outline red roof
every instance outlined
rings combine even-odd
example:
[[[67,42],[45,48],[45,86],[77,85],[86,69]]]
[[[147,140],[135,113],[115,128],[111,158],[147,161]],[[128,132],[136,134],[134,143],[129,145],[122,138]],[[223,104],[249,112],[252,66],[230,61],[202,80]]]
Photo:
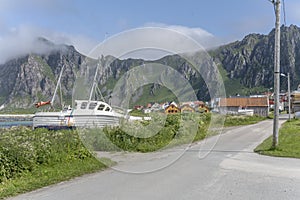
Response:
[[[266,97],[253,97],[249,98],[221,98],[219,104],[220,107],[263,107],[268,106],[268,98]]]

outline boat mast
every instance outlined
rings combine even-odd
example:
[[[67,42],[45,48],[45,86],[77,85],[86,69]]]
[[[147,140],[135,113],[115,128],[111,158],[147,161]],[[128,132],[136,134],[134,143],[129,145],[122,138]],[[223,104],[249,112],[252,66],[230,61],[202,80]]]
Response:
[[[93,82],[92,87],[90,92],[89,101],[88,101],[89,103],[92,99],[92,95],[93,97],[94,90],[97,85],[97,77],[100,65],[103,60],[103,54],[100,60],[100,57],[99,60],[97,64],[96,71],[95,73]]]
[[[62,67],[59,77],[58,81],[56,85],[55,91],[51,101],[50,104],[52,107],[57,91],[61,81],[62,74],[64,70],[65,65],[65,63]]]

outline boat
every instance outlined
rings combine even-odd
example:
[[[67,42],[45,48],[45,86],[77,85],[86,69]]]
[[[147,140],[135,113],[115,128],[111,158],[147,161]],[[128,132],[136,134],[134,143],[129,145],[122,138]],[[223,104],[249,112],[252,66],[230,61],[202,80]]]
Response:
[[[113,111],[112,107],[106,103],[102,101],[75,100],[75,108],[69,108],[71,107],[66,108],[59,112],[39,112],[34,115],[33,120],[33,128],[45,128],[53,130],[62,129],[88,128],[92,128],[94,127],[101,128],[107,126],[114,126],[119,124],[122,117],[123,119],[123,115],[119,113]]]
[[[93,85],[90,92],[90,96],[88,100],[75,100],[75,105],[73,109],[69,106],[64,108],[58,112],[38,112],[34,114],[33,121],[33,128],[45,128],[53,130],[62,129],[87,128],[91,128],[95,127],[100,128],[107,126],[114,126],[119,124],[121,119],[124,118],[123,113],[115,112],[111,106],[104,101],[92,100],[93,95],[96,87],[97,86],[96,79],[98,73],[98,69],[100,65],[98,63],[94,77]],[[50,104],[51,108],[53,105],[54,98],[57,92],[58,85],[60,85],[61,76],[62,76],[63,67],[59,77],[57,85],[53,96],[51,101],[41,103],[37,103],[36,106],[41,106]]]

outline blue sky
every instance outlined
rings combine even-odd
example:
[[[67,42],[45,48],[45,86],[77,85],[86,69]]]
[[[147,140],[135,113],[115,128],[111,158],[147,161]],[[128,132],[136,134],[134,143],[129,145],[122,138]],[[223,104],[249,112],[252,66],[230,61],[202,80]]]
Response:
[[[183,0],[127,0],[129,1],[121,0],[58,0],[0,0],[0,47],[0,53],[4,51],[10,52],[6,49],[12,45],[12,51],[22,42],[38,35],[44,36],[56,42],[60,43],[64,42],[75,45],[80,51],[85,52],[95,44],[103,41],[105,37],[110,37],[123,31],[139,27],[152,26],[174,27],[184,31],[187,33],[200,34],[204,32],[213,35],[219,43],[225,43],[236,40],[240,40],[249,33],[257,33],[268,34],[274,26],[274,12],[272,4],[267,0]],[[286,16],[286,25],[294,24],[300,26],[300,0],[285,0]]]

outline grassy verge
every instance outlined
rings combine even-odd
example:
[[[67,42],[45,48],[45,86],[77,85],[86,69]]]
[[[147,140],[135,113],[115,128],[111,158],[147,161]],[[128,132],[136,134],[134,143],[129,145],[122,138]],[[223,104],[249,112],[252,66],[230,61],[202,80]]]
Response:
[[[260,116],[253,115],[255,116],[239,116],[227,115],[225,120],[224,125],[226,127],[233,126],[248,125],[257,123],[266,119],[268,118]]]
[[[151,152],[183,144],[186,144],[204,139],[204,138],[216,134],[212,131],[208,131],[211,119],[211,113],[190,113],[170,115],[166,115],[162,113],[151,114],[152,120],[150,121],[143,121],[125,122],[120,125],[122,126],[114,127],[107,127],[103,129],[86,130],[81,132],[81,137],[86,146],[93,151],[118,151],[141,152]],[[233,126],[253,124],[266,119],[265,117],[255,116],[227,116],[225,122],[225,126]],[[224,117],[220,115],[220,121]]]
[[[72,179],[72,178],[80,176],[84,174],[95,172],[104,168],[106,166],[100,162],[95,158],[90,158],[83,161],[77,160],[73,160],[69,162],[65,163],[58,163],[51,166],[47,165],[41,166],[37,168],[30,172],[25,172],[21,175],[15,178],[8,180],[4,182],[0,185],[0,199],[7,197],[12,196],[26,192],[27,192],[53,184]]]
[[[114,127],[107,127],[103,129],[96,129],[83,132],[81,137],[86,146],[93,150],[100,151],[118,151],[122,150],[133,152],[151,152],[178,145],[200,140],[206,137],[208,133],[207,132],[210,120],[210,114],[191,113],[182,115],[178,114],[170,115],[160,114],[152,115],[152,121],[143,121],[125,122],[120,125],[122,126]]]
[[[285,157],[300,158],[300,120],[292,120],[284,123],[280,129],[279,134],[279,144],[277,148],[272,148],[272,136],[267,139],[254,150],[256,152],[265,155],[276,156],[281,157]]]
[[[80,139],[77,132],[68,130],[62,131],[50,131],[43,129],[37,129],[33,131],[27,128],[19,127],[20,128],[4,129],[0,129],[0,199],[10,196],[14,196],[18,194],[70,179],[74,177],[104,169],[106,166],[97,159],[85,148]]]

